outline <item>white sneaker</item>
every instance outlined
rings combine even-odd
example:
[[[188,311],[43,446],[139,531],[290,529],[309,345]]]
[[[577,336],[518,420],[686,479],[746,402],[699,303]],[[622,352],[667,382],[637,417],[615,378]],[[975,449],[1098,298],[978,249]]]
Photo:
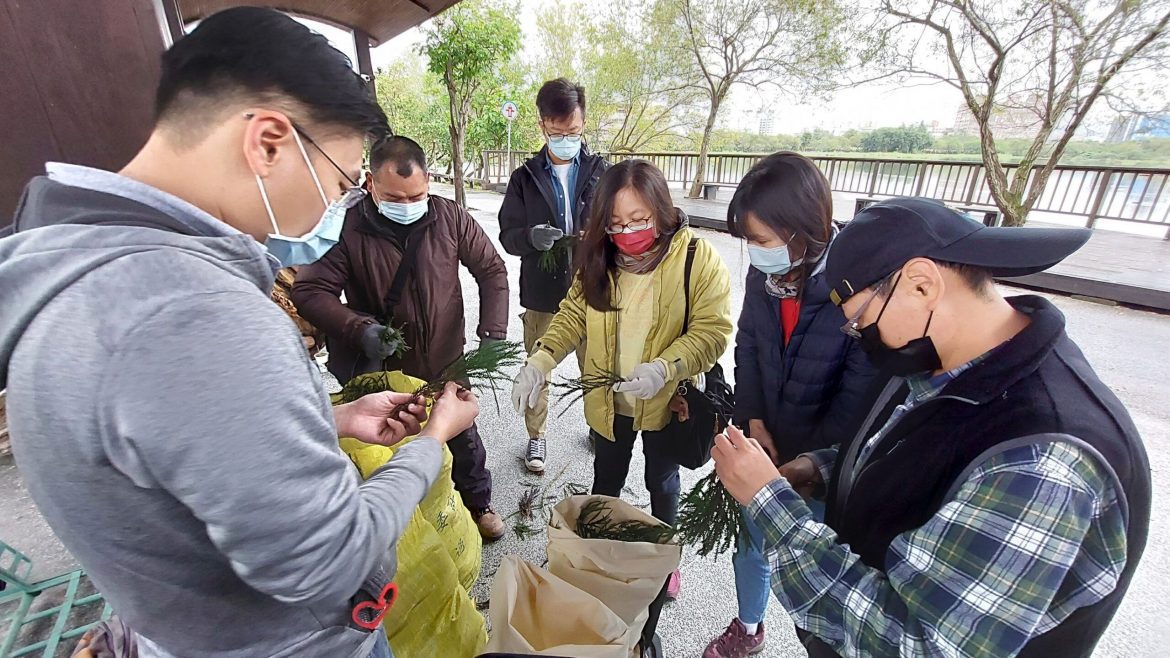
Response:
[[[538,474],[543,474],[545,470],[546,450],[545,438],[537,437],[529,440],[526,456],[526,467],[530,472]]]

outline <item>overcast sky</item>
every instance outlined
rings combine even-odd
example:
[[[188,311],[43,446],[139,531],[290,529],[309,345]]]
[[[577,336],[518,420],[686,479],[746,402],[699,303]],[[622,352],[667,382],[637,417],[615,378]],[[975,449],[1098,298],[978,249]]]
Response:
[[[759,129],[759,113],[761,109],[772,108],[774,132],[792,134],[816,128],[839,132],[852,128],[863,129],[924,123],[942,130],[952,127],[961,98],[957,91],[947,85],[931,85],[902,88],[872,84],[839,92],[826,102],[817,100],[807,104],[770,92],[764,93],[742,86],[734,88],[729,103],[722,112],[721,126],[751,131]],[[371,50],[371,59],[375,68],[387,66],[401,55],[410,54],[423,39],[417,27]],[[340,49],[355,60],[354,46],[351,35],[346,31],[319,23],[304,21],[324,34]],[[521,0],[520,20],[526,44],[534,44],[536,8],[542,0]],[[533,54],[525,52],[527,60]]]

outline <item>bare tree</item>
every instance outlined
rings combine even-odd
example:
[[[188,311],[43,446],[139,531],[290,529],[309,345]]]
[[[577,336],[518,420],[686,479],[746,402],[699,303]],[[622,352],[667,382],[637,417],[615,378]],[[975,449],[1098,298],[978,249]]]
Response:
[[[828,74],[844,62],[844,50],[837,37],[837,28],[845,22],[843,14],[834,0],[662,0],[660,19],[671,26],[691,60],[692,76],[709,101],[707,116],[700,147],[696,173],[689,192],[690,197],[698,197],[703,184],[711,138],[721,108],[733,86],[738,84],[751,86],[772,85],[792,91],[827,87],[832,76]]]
[[[650,147],[669,136],[687,134],[697,128],[696,109],[701,96],[685,75],[690,60],[682,50],[669,47],[671,35],[662,33],[654,23],[653,4],[647,0],[637,0],[600,6],[576,0],[555,0],[544,5],[537,16],[537,38],[543,47],[534,67],[542,78],[565,76],[584,85],[588,96],[587,131],[595,143],[610,151],[630,152]]]
[[[1170,9],[1166,2],[1134,0],[1017,0],[1008,4],[992,0],[881,0],[881,11],[890,20],[881,33],[881,43],[887,48],[885,65],[901,73],[940,81],[958,88],[978,127],[988,187],[1008,226],[1022,226],[1042,193],[1063,152],[1095,103],[1109,93],[1120,72],[1163,64],[1167,55],[1167,27],[1170,22]],[[993,118],[1005,108],[1024,109],[1035,114],[1034,133],[1029,148],[1014,167],[1003,164],[998,150]]]

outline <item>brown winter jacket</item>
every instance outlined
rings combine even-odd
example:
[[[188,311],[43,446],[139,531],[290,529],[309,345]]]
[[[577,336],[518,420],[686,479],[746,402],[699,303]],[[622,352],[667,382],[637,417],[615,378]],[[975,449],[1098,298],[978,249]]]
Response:
[[[460,262],[468,268],[478,284],[480,304],[478,338],[506,338],[509,298],[506,266],[481,226],[469,214],[449,199],[432,195],[427,215],[409,227],[400,226],[380,215],[369,197],[348,212],[339,243],[317,262],[300,269],[291,297],[301,316],[326,333],[330,371],[343,383],[357,374],[382,369],[382,364],[366,357],[359,344],[364,328],[386,317],[385,300],[406,249],[420,250],[391,321],[397,326],[405,325],[404,332],[410,350],[400,359],[391,359],[388,366],[419,378],[433,379],[464,352],[464,302],[459,275]],[[342,304],[339,297],[343,291],[348,304]]]

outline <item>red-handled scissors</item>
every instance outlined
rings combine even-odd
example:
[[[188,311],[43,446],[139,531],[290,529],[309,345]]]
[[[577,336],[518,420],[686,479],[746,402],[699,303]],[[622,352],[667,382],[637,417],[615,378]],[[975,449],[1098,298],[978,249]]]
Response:
[[[376,630],[389,610],[395,602],[398,595],[398,590],[396,584],[392,582],[385,585],[376,601],[365,601],[356,605],[352,612],[352,618],[355,624],[369,630]],[[372,620],[367,620],[362,617],[373,614]]]

